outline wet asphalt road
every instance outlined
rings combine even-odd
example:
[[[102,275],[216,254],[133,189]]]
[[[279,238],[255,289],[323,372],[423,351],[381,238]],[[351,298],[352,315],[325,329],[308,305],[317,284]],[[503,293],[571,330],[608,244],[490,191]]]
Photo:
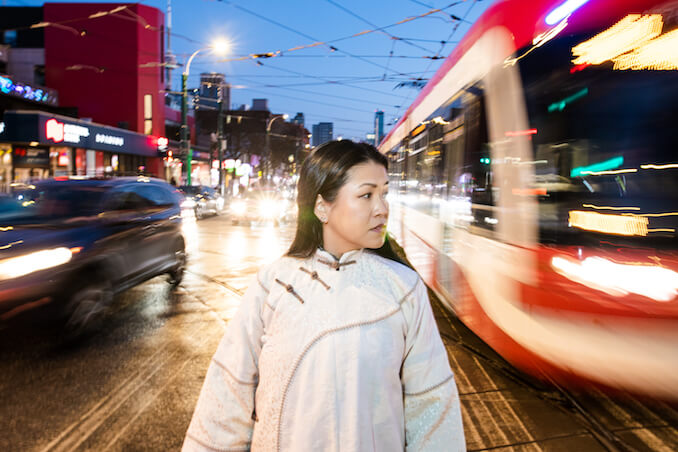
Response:
[[[209,362],[227,323],[239,305],[239,297],[261,264],[282,254],[291,240],[292,231],[287,228],[232,226],[225,217],[213,217],[184,225],[190,259],[187,275],[179,288],[172,292],[165,277],[158,277],[118,296],[101,332],[87,340],[64,346],[54,332],[14,327],[0,332],[0,451],[69,451],[73,450],[112,451],[149,450],[158,451],[179,450]]]
[[[87,340],[64,346],[55,333],[37,329],[15,328],[0,330],[0,451],[179,451],[209,363],[227,323],[239,306],[240,297],[261,265],[282,254],[292,239],[292,228],[232,226],[227,217],[213,217],[184,225],[190,262],[183,284],[173,292],[164,277],[158,277],[117,297],[101,332]],[[433,299],[432,305],[460,392],[468,450],[593,451],[605,450],[622,451],[678,450],[678,412],[675,404],[642,400],[626,395],[609,396],[592,389],[587,391],[562,391],[526,377],[507,364]]]

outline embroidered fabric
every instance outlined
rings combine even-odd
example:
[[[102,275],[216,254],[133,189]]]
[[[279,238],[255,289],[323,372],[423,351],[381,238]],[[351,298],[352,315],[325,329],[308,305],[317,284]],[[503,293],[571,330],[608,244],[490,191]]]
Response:
[[[440,382],[451,375],[444,348],[435,328],[424,285],[411,269],[366,251],[359,250],[342,255],[338,272],[319,261],[334,258],[322,249],[307,260],[285,257],[262,269],[254,288],[244,296],[240,311],[227,328],[228,344],[217,351],[214,367],[221,370],[209,372],[188,434],[202,439],[219,438],[227,433],[211,433],[211,429],[242,429],[241,436],[251,438],[251,450],[311,450],[320,443],[325,451],[344,450],[349,443],[361,451],[405,449],[405,425],[409,425],[413,444],[437,444],[456,436],[457,432],[449,429],[456,421],[447,417],[460,418],[459,405],[441,405],[444,390],[456,397],[456,386]],[[232,387],[239,382],[253,381],[250,367],[255,362],[258,383],[241,392],[245,386]],[[243,447],[243,443],[210,443],[215,446]],[[242,400],[254,402],[248,414]],[[348,443],[340,445],[335,440],[348,437]],[[373,436],[376,428],[389,433]],[[255,405],[257,422],[251,421]],[[355,423],[357,413],[364,417]]]
[[[449,378],[442,384],[437,385],[428,391],[414,395],[405,394],[404,399],[406,426],[406,451],[446,451],[453,452],[466,450],[464,434],[461,417],[460,401],[454,378]]]

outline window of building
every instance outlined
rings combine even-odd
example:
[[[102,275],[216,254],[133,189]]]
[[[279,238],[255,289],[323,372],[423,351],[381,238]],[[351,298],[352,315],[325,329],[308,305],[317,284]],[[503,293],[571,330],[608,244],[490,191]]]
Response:
[[[153,99],[151,94],[144,94],[144,134],[148,135],[152,134],[153,125],[152,102]]]
[[[3,40],[4,44],[14,47],[17,45],[17,31],[15,30],[4,30]]]
[[[38,85],[45,86],[45,66],[43,65],[35,65],[34,68],[34,83]]]

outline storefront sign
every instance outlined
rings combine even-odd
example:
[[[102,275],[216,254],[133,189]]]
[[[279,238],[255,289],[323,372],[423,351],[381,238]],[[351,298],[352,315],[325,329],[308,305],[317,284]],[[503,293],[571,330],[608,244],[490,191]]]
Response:
[[[55,143],[66,142],[64,143],[81,144],[81,139],[91,136],[88,127],[72,124],[65,124],[60,122],[53,118],[45,122],[45,134],[47,139],[51,140]]]
[[[40,148],[29,148],[15,147],[13,153],[13,162],[14,166],[23,167],[49,167],[50,160],[49,157],[49,150]]]
[[[7,76],[0,76],[0,93],[15,97],[19,97],[28,100],[53,105],[57,105],[58,98],[57,91],[42,87],[33,86],[13,80],[13,79]]]
[[[111,145],[116,146],[124,146],[124,138],[117,136],[102,134],[97,133],[95,137],[95,143],[102,143]]]
[[[48,146],[59,144],[63,146],[102,151],[131,154],[152,157],[159,157],[157,138],[139,133],[85,121],[64,116],[57,116],[42,112],[6,111],[3,118],[8,128],[2,136],[3,141],[18,143],[28,143],[35,142]]]

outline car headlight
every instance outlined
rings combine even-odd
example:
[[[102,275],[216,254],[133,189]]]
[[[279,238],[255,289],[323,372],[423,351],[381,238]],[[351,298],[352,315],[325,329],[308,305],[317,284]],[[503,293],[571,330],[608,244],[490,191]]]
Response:
[[[247,207],[244,201],[235,201],[231,203],[231,210],[233,214],[240,216],[245,214],[246,212]]]
[[[38,251],[23,255],[5,259],[0,261],[0,280],[10,279],[20,277],[38,271],[62,265],[70,261],[74,252],[81,250],[78,248],[71,249],[62,247],[51,249]]]
[[[273,200],[269,199],[264,199],[259,201],[258,205],[258,209],[259,215],[263,217],[270,218],[277,216],[279,213],[279,206],[277,202]]]
[[[186,198],[181,204],[181,206],[182,208],[191,209],[195,208],[196,204],[194,200],[191,198]]]

